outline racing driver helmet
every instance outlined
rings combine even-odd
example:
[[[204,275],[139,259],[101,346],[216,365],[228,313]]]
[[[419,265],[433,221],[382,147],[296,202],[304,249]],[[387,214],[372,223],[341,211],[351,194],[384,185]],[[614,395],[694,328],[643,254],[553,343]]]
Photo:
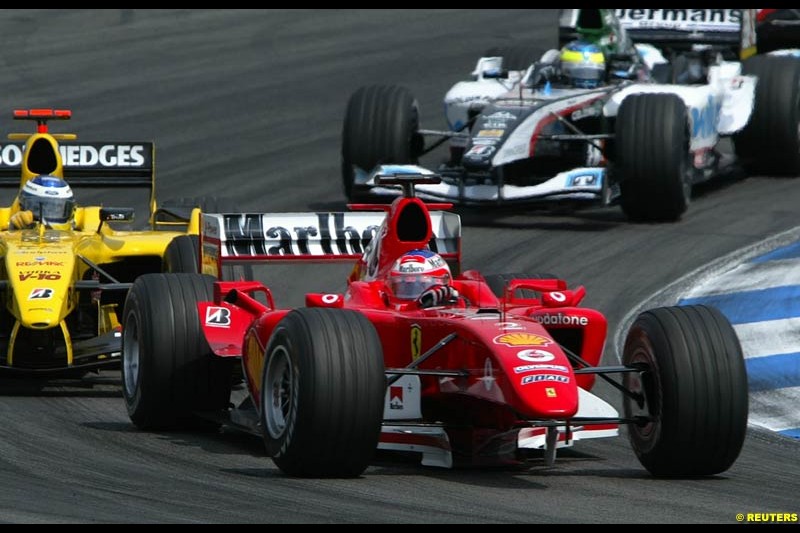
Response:
[[[20,192],[19,198],[20,210],[31,211],[35,220],[40,220],[45,223],[50,229],[66,230],[71,228],[75,207],[74,197],[70,186],[61,178],[49,175],[39,175],[27,181]]]
[[[388,285],[396,298],[407,300],[415,300],[428,288],[438,285],[449,285],[451,280],[451,272],[445,260],[439,255],[429,250],[417,249],[403,254],[394,264],[390,272]]]
[[[571,41],[561,50],[560,61],[561,73],[573,86],[581,88],[594,88],[600,86],[606,75],[606,67],[603,53],[599,46],[585,41]]]

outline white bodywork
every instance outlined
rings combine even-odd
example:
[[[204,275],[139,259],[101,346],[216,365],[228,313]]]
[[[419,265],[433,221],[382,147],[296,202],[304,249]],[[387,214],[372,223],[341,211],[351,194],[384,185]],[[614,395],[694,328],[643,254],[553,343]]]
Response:
[[[697,85],[693,86],[681,85],[639,84],[633,85],[613,95],[605,105],[603,111],[606,116],[615,116],[623,99],[632,94],[655,93],[670,93],[679,96],[686,105],[690,132],[690,151],[695,152],[715,146],[721,136],[730,135],[745,127],[753,111],[756,77],[741,74],[741,64],[737,62],[723,62],[710,68],[708,75],[709,81],[708,85]]]
[[[722,62],[709,68],[707,85],[686,85],[634,83],[613,94],[603,107],[603,115],[610,117],[615,116],[623,99],[632,94],[653,93],[670,93],[679,96],[687,106],[687,119],[691,133],[690,152],[696,152],[714,147],[722,136],[731,135],[746,125],[753,111],[756,77],[741,75],[741,62]],[[476,80],[457,83],[445,96],[445,107],[448,123],[455,132],[467,122],[470,106],[483,105],[503,99],[512,107],[525,107],[544,100],[561,100],[555,105],[535,112],[518,125],[498,150],[491,162],[495,167],[530,157],[531,140],[543,120],[554,113],[567,114],[570,109],[585,104],[587,100],[606,98],[609,89],[531,89],[523,88],[520,82],[525,76],[520,72],[511,72],[507,80],[482,77],[480,68],[491,58],[480,58],[475,71],[479,73]],[[651,45],[637,45],[640,54],[649,66],[666,62],[661,52]],[[463,138],[452,138],[453,145],[464,146],[467,140]],[[566,99],[571,92],[575,96]]]
[[[421,184],[415,186],[416,195],[425,201],[451,201],[455,199],[464,204],[483,204],[489,202],[508,202],[529,200],[531,198],[547,198],[558,201],[560,196],[567,197],[573,200],[582,200],[591,201],[610,194],[607,181],[606,170],[600,167],[582,167],[559,173],[552,178],[540,184],[527,186],[518,186],[507,184],[500,188],[495,185],[471,185],[467,187],[460,187],[455,184],[444,182],[437,184]],[[397,196],[400,188],[393,186],[380,186],[375,184],[375,176],[381,174],[379,169],[370,174],[357,173],[355,180],[357,184],[370,186],[371,193],[376,195]],[[606,197],[606,201],[611,199]]]
[[[445,429],[440,426],[420,423],[421,413],[414,420],[413,409],[419,409],[420,401],[420,393],[419,378],[415,376],[404,376],[392,386],[403,388],[402,401],[398,403],[397,398],[392,396],[391,389],[387,391],[384,409],[384,420],[378,449],[422,453],[422,465],[446,468],[453,468],[452,448]],[[617,422],[566,426],[557,426],[556,448],[570,447],[578,440],[597,438],[616,437],[619,433]],[[613,420],[619,418],[619,413],[608,403],[586,390],[579,388],[579,409],[575,418],[586,417]],[[537,427],[522,428],[517,435],[517,449],[546,449],[547,427]],[[399,405],[408,406],[408,411],[402,410]]]
[[[486,105],[519,86],[523,73],[519,71],[511,71],[506,79],[494,77],[483,77],[488,69],[494,70],[498,57],[483,57],[478,60],[476,68],[473,72],[474,80],[457,82],[445,95],[445,113],[449,128],[453,131],[458,131],[467,123],[469,110],[471,105]]]
[[[558,426],[557,448],[569,447],[573,445],[574,441],[591,438],[617,437],[618,433],[618,423],[609,423],[608,424],[584,425],[570,426],[568,431],[566,426]],[[578,388],[579,396],[579,410],[575,417],[585,417],[614,419],[619,417],[618,412],[608,403],[582,388]],[[518,439],[518,448],[544,449],[546,444],[546,428],[539,427],[521,429]]]

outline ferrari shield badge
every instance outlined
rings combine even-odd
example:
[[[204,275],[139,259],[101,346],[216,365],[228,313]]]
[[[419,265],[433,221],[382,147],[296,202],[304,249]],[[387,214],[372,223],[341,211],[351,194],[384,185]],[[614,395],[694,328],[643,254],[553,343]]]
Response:
[[[415,360],[419,358],[421,354],[421,335],[422,337],[421,327],[417,324],[413,324],[410,331],[411,349],[412,360]]]

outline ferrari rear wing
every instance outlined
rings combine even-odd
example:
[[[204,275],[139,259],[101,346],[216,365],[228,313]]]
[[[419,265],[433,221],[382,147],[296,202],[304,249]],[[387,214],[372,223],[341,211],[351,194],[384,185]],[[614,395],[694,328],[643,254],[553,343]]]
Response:
[[[201,230],[203,272],[219,276],[223,264],[274,261],[331,261],[344,262],[359,259],[378,231],[386,216],[385,212],[358,212],[285,213],[203,214]],[[442,211],[429,211],[433,235],[429,243],[430,248],[449,262],[460,262],[461,223],[458,214]]]
[[[154,142],[83,142],[60,140],[58,148],[63,162],[64,177],[71,186],[134,187],[145,187],[154,188]],[[0,146],[0,187],[19,187],[25,141],[8,141]]]

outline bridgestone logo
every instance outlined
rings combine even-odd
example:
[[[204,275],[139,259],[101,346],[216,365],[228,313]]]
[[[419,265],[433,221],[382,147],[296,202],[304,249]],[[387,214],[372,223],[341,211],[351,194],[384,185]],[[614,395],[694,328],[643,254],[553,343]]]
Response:
[[[543,325],[559,325],[582,326],[588,325],[588,318],[581,316],[573,316],[560,313],[558,314],[551,314],[537,315],[532,317],[534,320]]]

